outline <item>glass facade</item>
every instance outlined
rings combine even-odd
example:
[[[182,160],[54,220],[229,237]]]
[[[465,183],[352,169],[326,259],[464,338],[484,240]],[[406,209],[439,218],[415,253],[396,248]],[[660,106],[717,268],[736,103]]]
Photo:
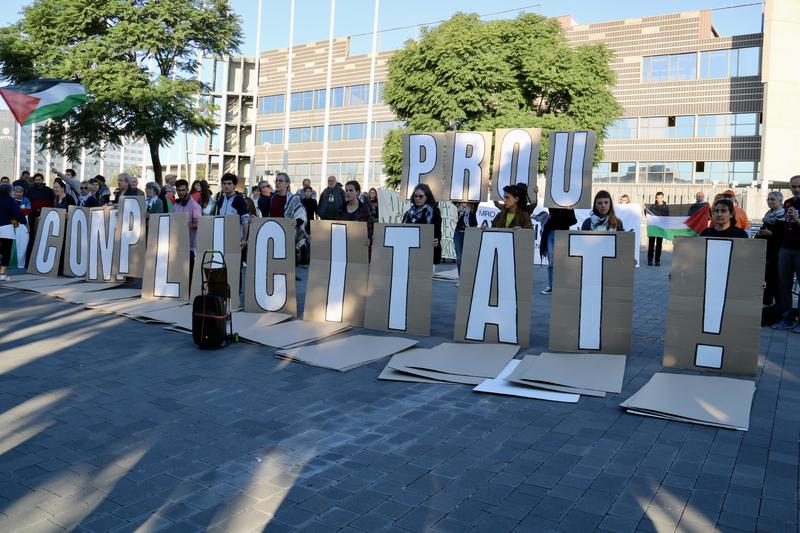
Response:
[[[759,74],[760,48],[756,47],[747,47],[699,52],[699,73],[698,69],[698,52],[678,54],[647,56],[642,57],[642,82],[657,82],[734,77],[755,76]]]
[[[696,117],[692,115],[631,118],[616,119],[606,130],[606,139],[651,139],[705,137],[724,137],[755,136],[759,135],[759,113],[738,114],[702,115]],[[697,127],[695,132],[695,122]]]
[[[614,121],[611,125],[606,128],[606,139],[633,139],[637,137],[637,132],[638,118],[622,118]]]
[[[698,116],[698,120],[697,137],[726,137],[749,136],[755,136],[759,134],[758,113],[740,114],[704,115]]]
[[[280,113],[284,112],[284,97],[283,93],[278,95],[275,95],[259,97],[258,102],[258,113],[263,114]]]
[[[593,180],[598,182],[613,183],[634,183],[636,179],[636,162],[602,162],[597,165],[593,172]]]
[[[671,117],[644,117],[640,119],[640,138],[644,139],[667,138],[694,137],[694,116],[673,116]]]
[[[741,186],[750,184],[756,180],[759,164],[753,161],[738,161],[734,162],[722,161],[714,161],[710,162],[697,162],[695,170],[695,183],[718,183],[735,184]]]
[[[270,130],[261,130],[257,132],[257,144],[262,145],[266,143],[275,144],[279,145],[283,143],[283,129],[274,129]]]
[[[329,126],[329,141],[356,140],[366,139],[366,121],[361,123],[335,124]],[[289,143],[323,142],[324,126],[318,126],[290,128],[289,133]],[[373,122],[372,133],[372,139],[383,139],[391,131],[402,127],[402,122],[398,121]],[[257,144],[263,144],[267,142],[280,145],[283,141],[283,129],[272,129],[270,130],[258,130],[257,135]]]
[[[639,162],[639,181],[645,183],[692,183],[692,162]]]

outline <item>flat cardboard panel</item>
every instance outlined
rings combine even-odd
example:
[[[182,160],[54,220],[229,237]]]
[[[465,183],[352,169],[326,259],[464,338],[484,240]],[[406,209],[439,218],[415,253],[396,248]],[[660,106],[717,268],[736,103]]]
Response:
[[[247,267],[244,291],[244,311],[259,313],[268,312],[279,312],[297,316],[295,249],[295,228],[292,220],[281,218],[255,218],[250,221],[248,241]]]
[[[287,322],[270,326],[260,327],[239,331],[240,337],[259,344],[276,348],[287,348],[329,337],[348,330],[349,326],[337,323],[315,322],[310,322],[302,320],[293,320]],[[266,313],[263,317],[270,317],[273,313]]]
[[[537,381],[559,385],[615,393],[621,393],[625,369],[626,357],[622,355],[600,354],[558,354],[544,353],[539,356],[531,356],[529,365],[520,377],[529,381]]]
[[[89,246],[86,279],[91,282],[115,282],[116,278],[113,274],[113,261],[114,251],[116,247],[115,236],[117,217],[115,208],[111,206],[90,208],[89,237]]]
[[[509,377],[515,370],[520,363],[520,360],[511,360],[500,373],[496,378],[488,379],[483,381],[473,389],[476,392],[481,392],[494,394],[515,396],[528,398],[571,403],[576,403],[579,399],[579,395],[535,389],[527,386],[518,385],[509,381]]]
[[[414,335],[430,335],[432,288],[431,266],[433,262],[433,226],[429,224],[417,225],[389,224],[375,224],[364,322],[364,328],[383,331],[399,331]]]
[[[305,298],[304,320],[318,322],[333,322],[361,326],[364,322],[364,313],[369,264],[367,230],[367,223],[324,220],[311,221],[311,233],[314,237],[314,243],[311,249],[311,258]]]
[[[146,212],[144,196],[122,196],[117,209],[117,218],[115,230],[115,240],[116,244],[114,248],[112,269],[114,276],[141,278],[143,274],[146,250]]]
[[[86,276],[88,264],[90,209],[71,205],[67,210],[68,215],[66,221],[66,234],[64,250],[65,257],[63,263],[64,267],[63,271],[65,276],[82,278]]]
[[[634,233],[626,232],[557,231],[554,252],[554,272],[549,341],[549,349],[567,352],[629,354],[631,350],[633,297],[634,259],[632,255]]]
[[[81,294],[72,294],[62,298],[66,301],[78,304],[83,304],[108,301],[138,297],[140,294],[140,289],[124,288],[110,288],[110,289],[94,291]]]
[[[414,340],[393,337],[362,335],[355,335],[313,345],[307,345],[276,352],[276,354],[310,365],[344,371],[376,361],[407,349],[416,344]]]
[[[380,380],[399,381],[405,382],[439,384],[457,384],[454,382],[444,382],[439,380],[426,378],[421,376],[409,374],[395,370],[387,364],[377,378]]]
[[[31,274],[53,277],[58,276],[59,267],[66,230],[66,211],[62,209],[50,208],[43,208],[37,223],[35,240],[27,272]]]
[[[535,235],[532,229],[494,229],[468,228],[465,232],[460,281],[454,329],[454,340],[460,342],[506,343],[525,347],[529,346],[532,296],[532,276],[534,243]]]
[[[148,241],[141,295],[143,299],[168,298],[178,298],[182,300],[189,300],[189,238],[188,217],[187,213],[171,213],[169,214],[150,214],[148,226]]]
[[[452,201],[473,201],[478,202],[487,199],[489,180],[489,165],[491,160],[492,132],[448,131],[446,134],[445,162],[445,182],[449,184],[448,196],[443,197],[434,195],[438,200],[448,198]]]
[[[499,345],[462,345],[451,343],[443,343],[429,350],[414,350],[406,352],[399,357],[393,358],[395,364],[411,369],[431,371],[439,373],[488,378],[495,377],[515,355],[518,351],[519,346]],[[399,368],[393,364],[393,368]]]
[[[541,128],[515,128],[513,129],[496,129],[494,135],[494,155],[493,159],[490,200],[503,202],[503,188],[508,185],[522,183],[535,185],[538,172],[538,166],[541,137]],[[529,187],[532,193],[533,186]]]
[[[223,252],[231,294],[231,305],[232,309],[240,308],[239,295],[239,280],[242,269],[241,260],[241,233],[239,216],[227,216],[204,216],[199,219],[196,240],[196,254],[189,298],[193,300],[197,295],[201,294],[202,276],[201,270],[204,253],[213,250]],[[215,254],[216,261],[220,260],[219,256]]]
[[[524,377],[532,367],[535,362],[540,356],[530,354],[523,357],[515,368],[505,379],[519,385],[538,388],[560,392],[599,397],[605,397],[606,392],[590,389],[586,389],[561,385],[539,381],[534,378],[528,379]]]
[[[596,131],[562,131],[549,133],[548,157],[545,176],[546,180],[544,207],[549,208],[570,208],[579,209],[592,207],[592,176],[593,160],[596,142]]]
[[[727,239],[696,237],[678,237],[674,242],[672,278],[670,288],[663,362],[666,368],[678,368],[752,376],[756,374],[759,350],[763,270],[765,258],[765,241],[760,239]],[[721,356],[717,361],[718,367],[697,365],[708,361],[695,361],[699,346],[720,347]],[[722,245],[730,251],[730,261],[723,249],[714,248]],[[707,260],[710,267],[708,285],[706,281]],[[712,253],[705,253],[710,245]],[[714,309],[722,312],[714,314]]]
[[[36,292],[40,289],[45,288],[48,290],[54,290],[77,283],[81,280],[73,278],[57,277],[45,277],[37,276],[37,279],[31,279],[19,282],[16,282],[11,286],[7,288],[14,288],[12,289]]]
[[[435,198],[440,199],[445,198],[449,190],[449,180],[445,180],[444,163],[444,157],[445,137],[444,133],[413,133],[402,135],[402,168],[400,188],[400,199],[408,200],[417,184],[424,183],[430,187]]]
[[[642,388],[620,405],[624,408],[653,416],[670,417],[684,421],[747,431],[749,425],[750,412],[756,384],[752,381],[722,377],[656,373]]]

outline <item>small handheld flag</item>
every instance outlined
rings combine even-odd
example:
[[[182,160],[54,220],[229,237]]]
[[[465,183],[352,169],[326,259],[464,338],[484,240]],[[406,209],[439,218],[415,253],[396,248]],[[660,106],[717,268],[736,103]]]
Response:
[[[15,85],[0,88],[0,96],[2,96],[18,123],[23,126],[62,116],[79,104],[88,101],[85,89],[80,83],[71,80],[53,79],[37,79]]]

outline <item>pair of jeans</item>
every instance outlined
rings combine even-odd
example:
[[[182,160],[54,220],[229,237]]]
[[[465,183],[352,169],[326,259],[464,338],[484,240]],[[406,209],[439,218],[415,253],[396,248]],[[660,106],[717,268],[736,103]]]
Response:
[[[553,266],[554,254],[555,236],[555,232],[551,231],[548,235],[547,243],[548,279],[548,287],[552,288],[553,284]]]
[[[662,250],[663,238],[661,237],[648,237],[648,247],[647,258],[649,263],[655,258],[655,262],[660,262]]]
[[[454,235],[454,245],[456,253],[457,259],[456,257],[457,270],[460,275],[460,271],[462,255],[464,239],[464,231],[455,231],[453,235]]]
[[[791,249],[782,247],[779,252],[779,260],[778,267],[780,279],[781,303],[782,316],[784,320],[791,320],[793,307],[793,295],[792,291],[795,275],[800,282],[800,249]]]

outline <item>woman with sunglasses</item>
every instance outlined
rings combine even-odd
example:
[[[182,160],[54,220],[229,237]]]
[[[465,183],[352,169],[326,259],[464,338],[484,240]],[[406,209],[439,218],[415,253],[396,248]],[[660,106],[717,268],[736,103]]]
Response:
[[[427,184],[418,184],[414,189],[411,198],[412,202],[410,207],[403,216],[402,223],[407,224],[433,224],[434,228],[434,237],[433,241],[434,249],[434,264],[439,264],[441,261],[442,249],[441,251],[442,223],[441,214],[437,206],[436,201],[430,188]]]

